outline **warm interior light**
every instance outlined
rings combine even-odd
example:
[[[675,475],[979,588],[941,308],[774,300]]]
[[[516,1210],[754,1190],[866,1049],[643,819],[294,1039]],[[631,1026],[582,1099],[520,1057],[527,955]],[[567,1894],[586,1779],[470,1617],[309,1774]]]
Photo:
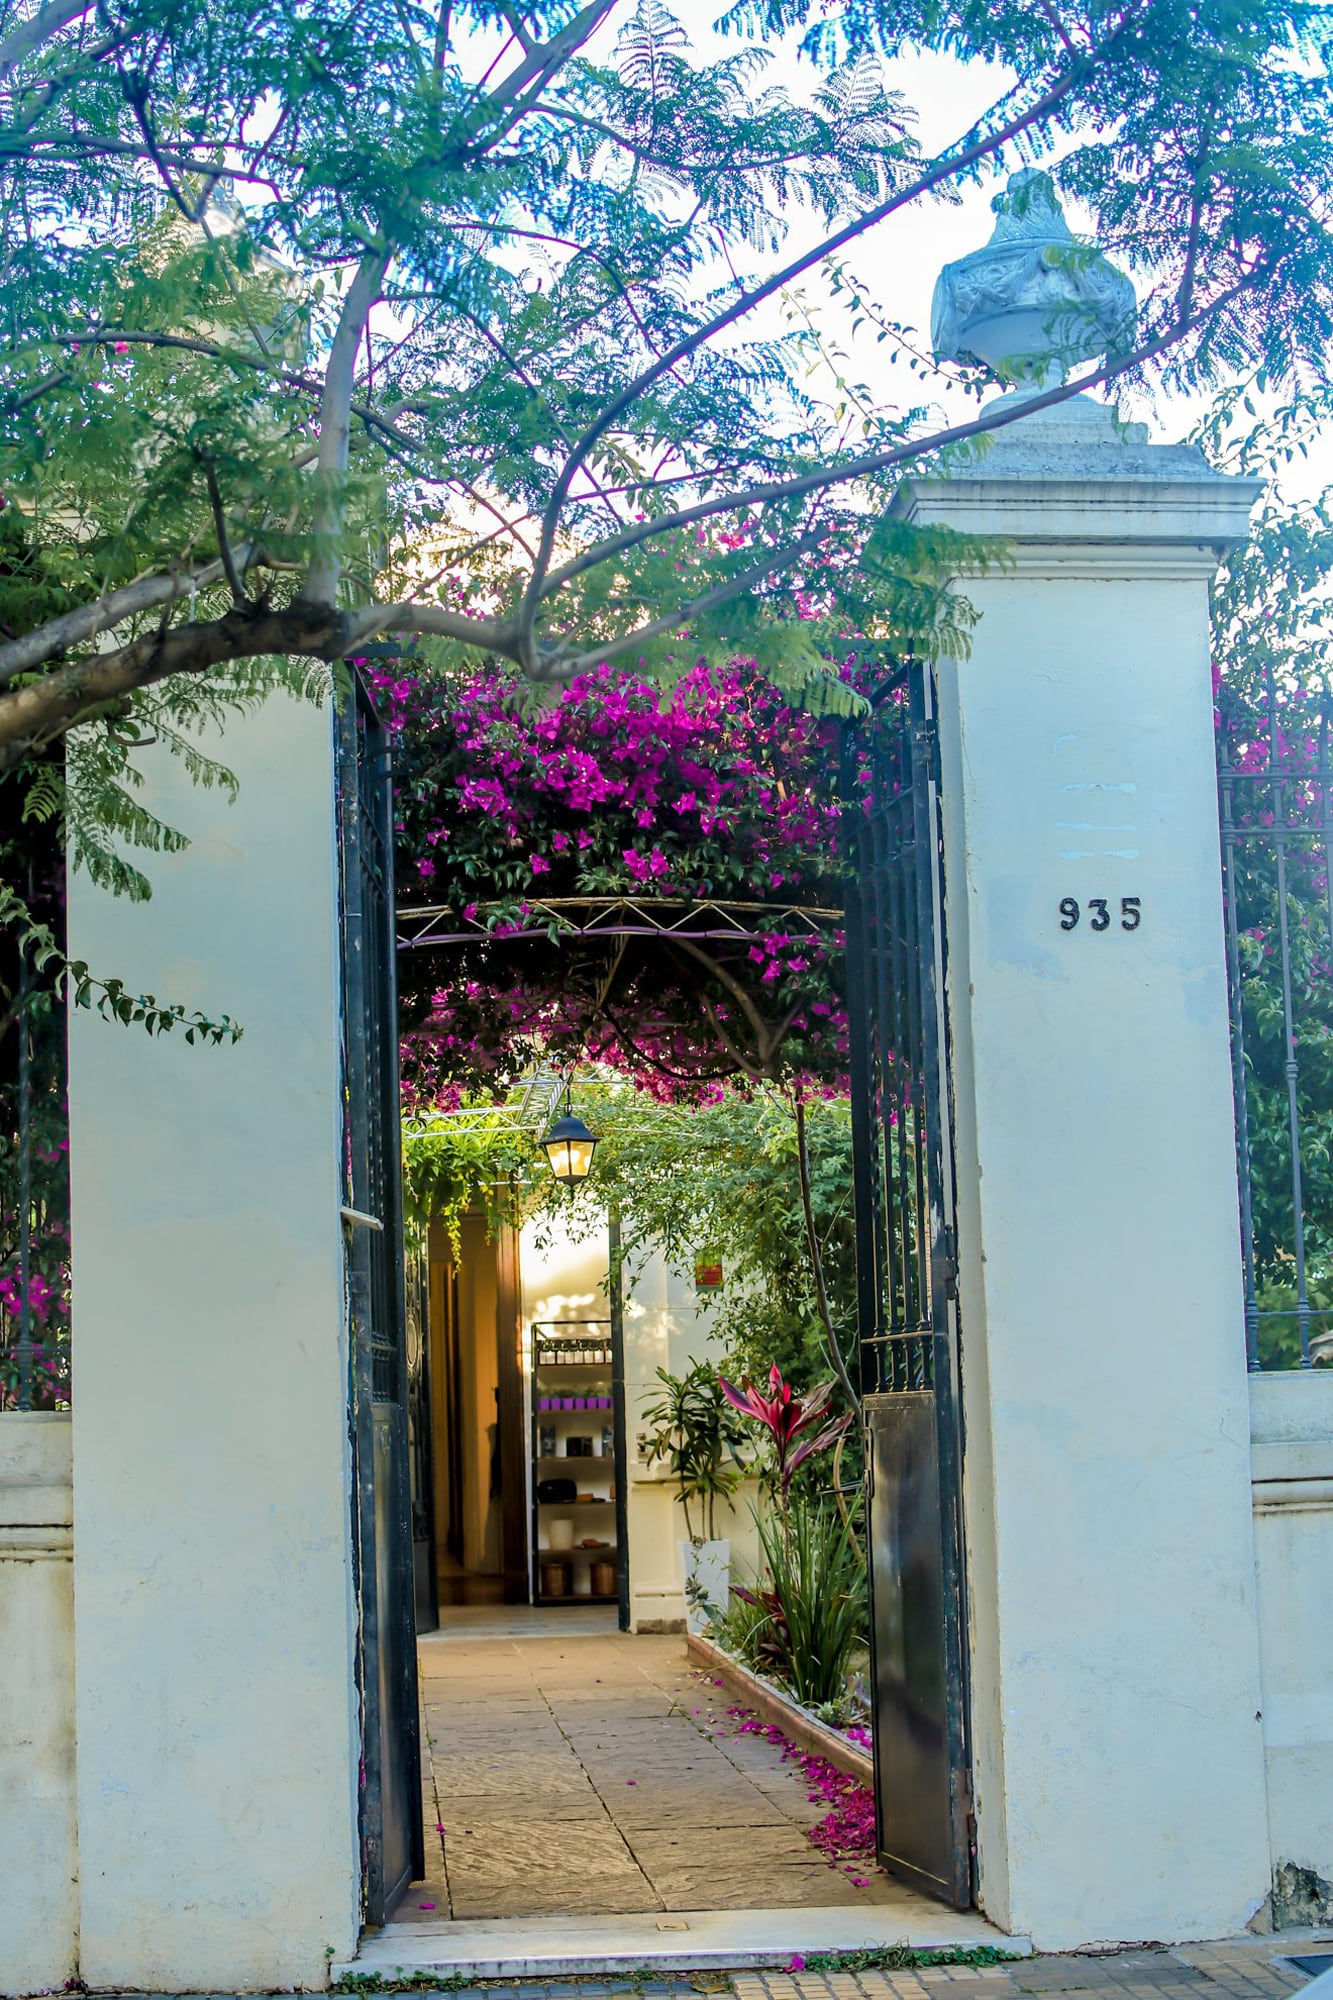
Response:
[[[564,1184],[573,1185],[586,1179],[591,1169],[596,1140],[583,1121],[569,1112],[552,1126],[541,1145],[555,1178]]]

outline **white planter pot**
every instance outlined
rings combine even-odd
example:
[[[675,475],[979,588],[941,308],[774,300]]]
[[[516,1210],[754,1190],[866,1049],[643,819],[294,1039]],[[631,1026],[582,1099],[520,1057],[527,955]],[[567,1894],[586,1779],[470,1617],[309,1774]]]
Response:
[[[702,1633],[707,1630],[712,1617],[724,1614],[728,1606],[731,1544],[729,1539],[695,1541],[683,1540],[679,1543],[684,1581],[688,1630],[694,1633]]]

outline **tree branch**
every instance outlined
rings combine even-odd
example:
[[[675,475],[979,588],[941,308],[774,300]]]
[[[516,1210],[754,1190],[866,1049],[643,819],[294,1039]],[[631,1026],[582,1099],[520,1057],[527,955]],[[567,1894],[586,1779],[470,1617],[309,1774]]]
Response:
[[[553,655],[548,658],[545,673],[571,677],[654,638],[678,629],[694,618],[741,594],[818,547],[830,530],[807,534],[796,542],[773,552],[766,559],[662,616],[598,648],[583,652],[566,662]]]
[[[341,574],[340,541],[344,517],[346,475],[349,461],[351,413],[357,355],[373,304],[390,261],[390,252],[378,248],[361,258],[344,301],[325,373],[319,413],[320,449],[315,472],[318,489],[314,523],[315,548],[302,591],[302,600],[309,605],[334,605]]]
[[[798,1164],[807,1249],[814,1280],[817,1306],[831,1360],[852,1408],[859,1414],[862,1402],[853,1383],[834,1328],[828,1297],[822,1254],[814,1219],[804,1100],[798,1090],[793,1092],[795,1115]]]
[[[516,621],[475,618],[449,611],[441,606],[414,603],[407,600],[348,614],[347,623],[349,639],[361,644],[376,632],[401,633],[412,632],[451,638],[485,651],[495,652],[517,664]]]
[[[104,704],[177,672],[194,673],[233,659],[273,653],[336,659],[380,631],[436,633],[525,665],[519,619],[474,619],[438,606],[404,602],[370,606],[345,615],[302,598],[283,611],[247,603],[214,623],[167,628],[112,652],[87,657],[20,689],[0,694],[0,770],[10,767]],[[639,525],[588,552],[547,580],[551,590],[624,547],[742,505],[801,496],[912,460],[954,442],[985,434],[1117,377],[1170,346],[1264,280],[1265,268],[1260,264],[1186,321],[1176,321],[1154,340],[1077,381],[984,413],[966,424],[831,468],[712,500]],[[190,577],[150,577],[0,646],[0,683],[151,605],[177,601]],[[536,679],[557,680],[572,677],[576,663],[548,658],[536,660]],[[223,574],[220,562],[194,573],[196,587]],[[811,533],[798,550],[835,531],[828,528]],[[783,554],[764,565],[765,574],[777,566]],[[739,580],[718,589],[731,592]]]
[[[616,4],[616,0],[590,0],[588,4],[561,30],[546,43],[530,49],[522,61],[484,100],[490,109],[503,110],[512,105],[532,84],[539,91],[590,37]]]
[[[0,770],[10,769],[104,705],[176,674],[196,674],[235,659],[266,655],[300,654],[333,661],[346,653],[345,622],[331,607],[294,606],[280,611],[247,603],[208,623],[189,623],[143,635],[115,651],[88,655],[34,682],[0,695]]]
[[[249,600],[230,545],[221,495],[212,459],[204,458],[203,467],[219,548],[222,567],[231,590],[234,604],[241,605]]]
[[[1176,321],[1157,338],[1081,377],[1015,403],[997,404],[968,421],[902,444],[788,479],[728,493],[635,524],[587,550],[547,576],[541,595],[547,596],[588,569],[644,541],[744,507],[771,504],[879,473],[957,443],[1004,429],[1013,422],[1115,380],[1165,351],[1260,282],[1265,273],[1259,266],[1185,321]]]
[[[20,61],[50,40],[65,27],[91,10],[93,0],[47,0],[36,13],[14,28],[0,42],[0,79],[6,78]]]
[[[144,611],[165,604],[170,605],[192,589],[205,588],[222,579],[223,565],[216,560],[191,571],[146,577],[55,618],[0,646],[0,687],[73,646],[86,641]]]
[[[792,261],[681,338],[614,396],[580,437],[561,470],[543,519],[538,562],[522,603],[520,641],[526,656],[532,649],[536,615],[559,526],[560,514],[579,466],[601,437],[665,372],[810,269],[901,208],[973,166],[1053,110],[1067,97],[1090,67],[1090,59],[1080,58],[1030,106],[992,133],[938,161],[931,169]],[[1105,46],[1109,47],[1122,30],[1117,28]]]

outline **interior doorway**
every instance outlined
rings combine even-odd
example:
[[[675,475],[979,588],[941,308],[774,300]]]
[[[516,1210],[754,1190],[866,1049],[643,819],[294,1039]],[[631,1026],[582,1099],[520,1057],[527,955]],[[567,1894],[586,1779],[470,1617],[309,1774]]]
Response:
[[[592,1603],[612,1607],[629,1626],[624,1369],[619,1294],[611,1278],[610,1226],[583,1241],[553,1246],[475,1214],[463,1217],[456,1238],[436,1222],[427,1241],[427,1393],[420,1419],[430,1438],[429,1464],[413,1462],[431,1532],[436,1602],[442,1623],[459,1607],[532,1604],[559,1616]],[[423,1630],[436,1621],[418,1617]]]
[[[517,1234],[509,1228],[489,1234],[483,1216],[463,1216],[455,1244],[441,1222],[432,1223],[427,1239],[428,1357],[431,1494],[436,1595],[442,1617],[453,1607],[527,1603],[530,1594],[524,1393],[520,1361],[520,1305]]]

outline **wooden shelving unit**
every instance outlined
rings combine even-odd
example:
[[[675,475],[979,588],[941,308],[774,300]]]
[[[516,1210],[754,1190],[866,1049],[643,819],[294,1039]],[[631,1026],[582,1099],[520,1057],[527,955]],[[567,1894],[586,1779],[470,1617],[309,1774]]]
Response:
[[[616,1471],[623,1454],[623,1396],[612,1320],[536,1322],[531,1327],[532,1553],[532,1602],[548,1605],[618,1603],[624,1554],[622,1485]],[[569,1565],[568,1593],[548,1589],[552,1562]],[[610,1565],[616,1582],[610,1590],[592,1588],[594,1565]],[[559,1481],[573,1482],[575,1498],[542,1499],[542,1490]],[[557,1522],[569,1522],[573,1545],[566,1548],[551,1545]]]

